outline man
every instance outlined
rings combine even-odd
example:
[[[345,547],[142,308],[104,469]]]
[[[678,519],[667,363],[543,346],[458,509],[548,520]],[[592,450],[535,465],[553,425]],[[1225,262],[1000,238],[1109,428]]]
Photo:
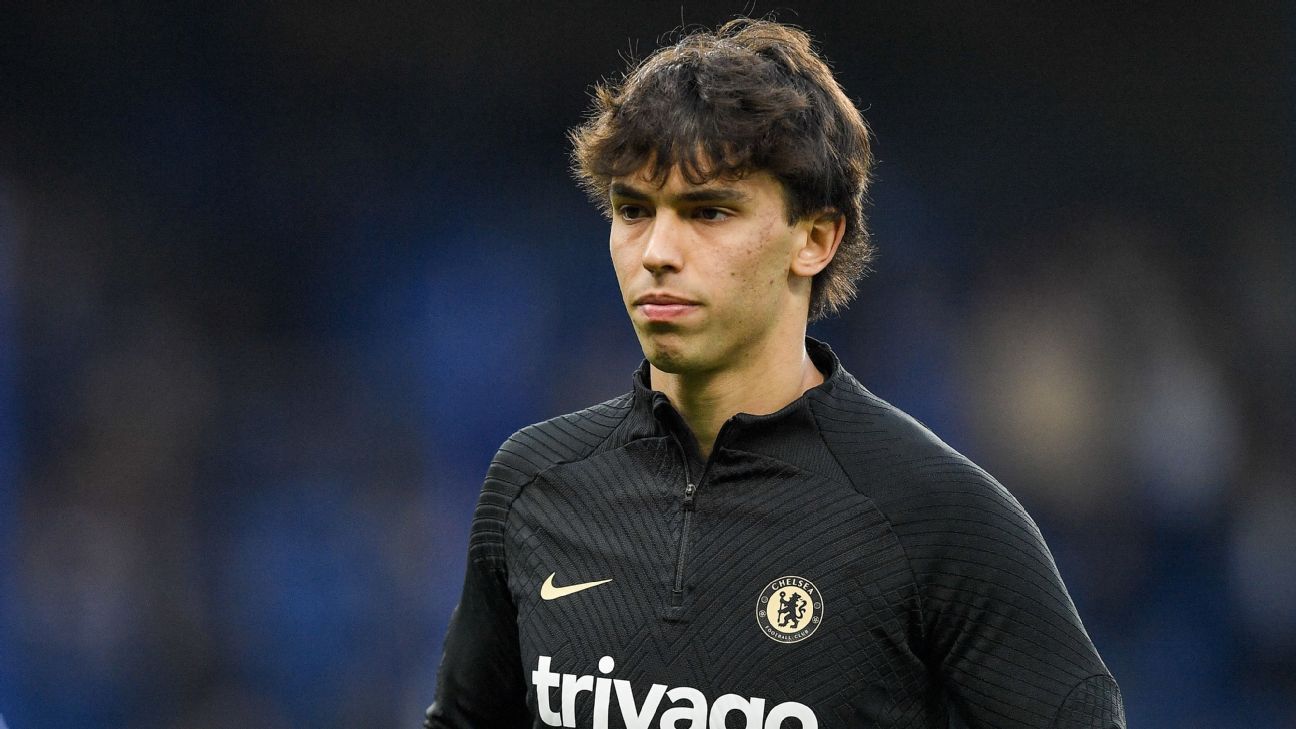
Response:
[[[487,475],[473,524],[463,595],[449,631],[428,727],[457,729],[528,726],[674,728],[946,727],[956,713],[972,727],[1124,727],[1122,697],[1087,635],[1034,523],[1002,486],[911,418],[865,390],[826,345],[805,337],[807,323],[847,304],[872,251],[861,212],[872,154],[865,124],[803,32],[777,23],[738,19],[711,33],[694,33],[642,62],[619,84],[599,88],[590,120],[572,132],[576,174],[611,218],[610,252],[625,304],[646,357],[628,395],[524,429],[503,444]]]

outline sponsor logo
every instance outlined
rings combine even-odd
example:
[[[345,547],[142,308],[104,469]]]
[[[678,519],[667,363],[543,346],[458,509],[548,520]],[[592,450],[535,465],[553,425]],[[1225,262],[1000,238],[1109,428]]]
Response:
[[[559,587],[554,585],[553,582],[556,573],[552,573],[544,582],[541,587],[540,594],[542,599],[547,601],[557,599],[600,585],[611,582],[611,578],[603,580],[594,581]]]
[[[735,694],[725,694],[711,702],[700,690],[688,687],[669,688],[662,684],[652,684],[645,693],[636,691],[629,681],[606,677],[615,667],[614,658],[604,655],[597,664],[600,676],[553,673],[551,657],[540,655],[531,679],[536,688],[537,706],[540,718],[547,726],[576,728],[577,704],[593,700],[593,729],[608,729],[613,694],[625,729],[653,729],[653,721],[660,714],[657,729],[725,729],[734,726],[744,729],[783,729],[788,719],[794,719],[800,724],[789,724],[788,729],[818,729],[817,717],[809,707],[797,702],[778,703],[766,710],[767,701],[762,698],[745,698]],[[730,724],[729,716],[736,713],[743,723]],[[661,712],[663,699],[670,700],[670,705]]]
[[[811,581],[797,576],[783,576],[769,583],[759,595],[756,608],[756,619],[761,630],[768,638],[783,643],[795,643],[810,637],[822,622],[824,609],[822,596]]]

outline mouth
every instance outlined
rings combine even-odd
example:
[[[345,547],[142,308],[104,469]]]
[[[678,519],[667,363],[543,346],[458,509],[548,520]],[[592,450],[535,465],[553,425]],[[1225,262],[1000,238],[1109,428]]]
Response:
[[[701,305],[697,302],[686,298],[671,294],[656,292],[643,295],[634,300],[633,305],[649,322],[665,322],[677,320],[699,309]]]

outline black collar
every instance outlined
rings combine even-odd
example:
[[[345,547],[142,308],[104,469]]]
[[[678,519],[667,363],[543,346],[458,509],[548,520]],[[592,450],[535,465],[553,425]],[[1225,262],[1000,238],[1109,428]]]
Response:
[[[762,453],[795,433],[817,430],[810,406],[812,400],[831,397],[835,389],[844,387],[850,375],[843,370],[837,356],[826,343],[807,337],[805,344],[808,356],[824,376],[824,382],[810,389],[776,412],[762,415],[739,413],[729,419],[723,432],[723,442],[717,441],[716,449],[733,448]],[[653,435],[675,435],[693,460],[701,461],[695,438],[677,411],[664,393],[650,388],[650,364],[645,359],[633,375],[633,405],[636,415]]]

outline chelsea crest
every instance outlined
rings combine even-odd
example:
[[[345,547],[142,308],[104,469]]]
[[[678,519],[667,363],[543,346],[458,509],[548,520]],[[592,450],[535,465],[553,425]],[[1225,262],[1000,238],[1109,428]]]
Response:
[[[756,611],[757,622],[764,634],[773,640],[783,643],[794,643],[806,639],[816,631],[823,618],[823,599],[815,585],[809,580],[796,576],[785,576],[774,580],[766,586],[759,596]]]

